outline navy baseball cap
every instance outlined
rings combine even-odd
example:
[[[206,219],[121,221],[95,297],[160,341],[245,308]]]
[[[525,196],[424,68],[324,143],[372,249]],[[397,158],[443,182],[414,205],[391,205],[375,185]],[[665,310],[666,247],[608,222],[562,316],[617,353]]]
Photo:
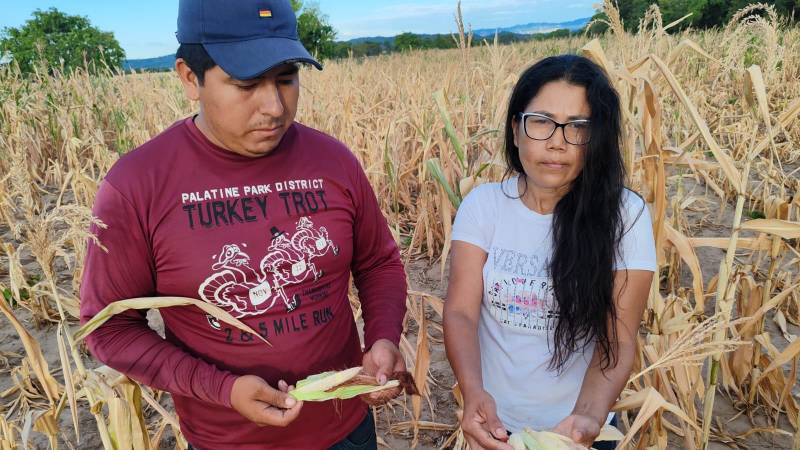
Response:
[[[289,0],[180,0],[176,34],[178,42],[182,44],[202,44],[211,58],[231,77],[244,80],[254,78],[283,63],[302,62],[311,64],[321,70],[322,65],[310,55],[298,38],[296,17]]]

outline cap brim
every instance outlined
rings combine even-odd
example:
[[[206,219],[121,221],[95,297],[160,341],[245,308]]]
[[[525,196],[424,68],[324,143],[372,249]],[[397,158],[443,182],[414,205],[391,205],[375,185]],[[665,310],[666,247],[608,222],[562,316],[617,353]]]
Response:
[[[202,44],[210,56],[228,75],[234,78],[243,80],[257,77],[273,68],[285,63],[300,62],[311,64],[322,71],[322,65],[312,57],[299,40],[279,37],[253,39],[244,41]]]

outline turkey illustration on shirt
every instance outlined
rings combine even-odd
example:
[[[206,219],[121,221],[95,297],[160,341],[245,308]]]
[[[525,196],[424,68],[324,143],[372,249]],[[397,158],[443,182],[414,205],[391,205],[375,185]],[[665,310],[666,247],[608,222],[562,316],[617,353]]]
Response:
[[[265,254],[256,267],[252,265],[252,258],[244,250],[247,244],[225,244],[218,255],[212,257],[215,261],[210,268],[214,271],[200,286],[198,290],[200,298],[227,311],[236,318],[261,314],[273,308],[280,301],[288,313],[299,307],[300,299],[298,293],[288,297],[285,288],[311,279],[314,283],[324,276],[324,270],[315,264],[314,260],[329,253],[338,256],[339,248],[330,238],[325,227],[315,228],[313,222],[307,217],[302,217],[297,221],[295,231],[290,235],[273,226],[271,230],[271,239]]]

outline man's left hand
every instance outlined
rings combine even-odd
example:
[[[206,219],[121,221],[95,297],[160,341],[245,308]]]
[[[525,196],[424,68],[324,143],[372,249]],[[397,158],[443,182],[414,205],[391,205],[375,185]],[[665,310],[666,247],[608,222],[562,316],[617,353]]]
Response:
[[[406,371],[406,367],[405,362],[397,346],[392,342],[386,339],[379,339],[374,343],[369,351],[364,354],[362,362],[362,366],[365,373],[369,375],[375,376],[378,381],[381,385],[385,384],[394,372]],[[372,406],[381,405],[398,396],[402,390],[398,387],[393,389],[389,389],[362,395],[360,397],[363,401]]]

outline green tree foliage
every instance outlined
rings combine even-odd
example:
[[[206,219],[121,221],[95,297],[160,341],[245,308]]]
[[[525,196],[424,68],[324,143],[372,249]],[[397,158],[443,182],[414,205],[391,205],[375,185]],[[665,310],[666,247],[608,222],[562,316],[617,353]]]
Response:
[[[57,69],[68,71],[84,66],[94,72],[108,67],[113,69],[120,68],[125,54],[112,32],[102,32],[92,25],[86,17],[69,15],[52,8],[46,11],[35,10],[32,17],[21,28],[5,28],[0,36],[0,54],[10,54],[23,73],[30,73],[38,66],[44,66],[44,70],[50,73]]]
[[[299,12],[303,5],[303,1],[301,0],[290,0],[291,5],[295,13]]]
[[[399,50],[402,51],[427,48],[429,44],[420,36],[409,32],[405,32],[396,36],[394,42],[394,47]]]
[[[758,3],[764,3],[774,6],[777,12],[788,19],[796,21],[800,15],[800,0],[763,0],[759,1],[749,0],[617,0],[616,3],[625,27],[629,31],[636,30],[642,17],[651,4],[657,4],[662,14],[665,25],[681,18],[687,14],[692,14],[678,26],[676,30],[690,26],[696,28],[707,28],[724,26],[737,11],[751,4]],[[605,26],[592,26],[591,32],[601,32],[605,30]],[[605,19],[605,15],[599,11],[593,18]]]
[[[301,0],[291,0],[292,7],[297,15],[297,21],[298,33],[300,40],[309,52],[311,52],[315,57],[325,59],[334,57],[336,50],[335,40],[336,36],[336,31],[330,24],[327,17],[322,13],[317,3],[310,3],[306,4]]]
[[[336,58],[375,56],[391,51],[390,46],[386,43],[370,41],[364,41],[355,43],[345,42],[339,42],[335,43],[334,56]]]
[[[713,26],[724,17],[718,13],[711,17],[703,17],[708,12],[706,7],[710,0],[663,0],[658,2],[663,18],[664,23],[667,24],[679,19],[687,14],[692,13],[678,28],[684,28],[688,26],[696,27],[701,24],[705,24],[708,26]],[[636,20],[634,25],[638,26],[638,20]]]

